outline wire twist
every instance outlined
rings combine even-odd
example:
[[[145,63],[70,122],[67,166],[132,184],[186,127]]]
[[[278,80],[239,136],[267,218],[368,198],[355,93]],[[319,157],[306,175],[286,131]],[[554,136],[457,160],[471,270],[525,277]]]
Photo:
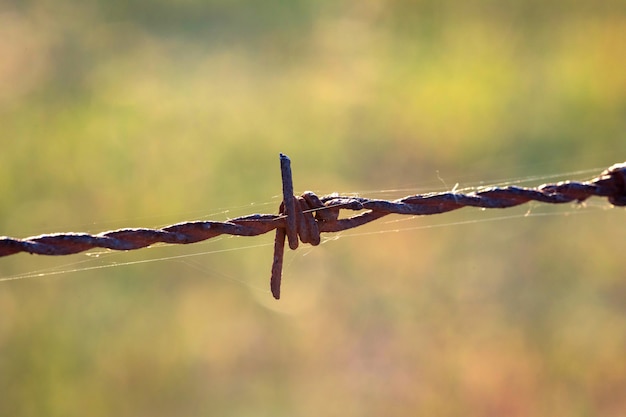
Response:
[[[415,215],[428,215],[442,213],[468,206],[484,208],[507,208],[533,201],[555,204],[584,201],[593,196],[606,197],[613,206],[626,206],[626,162],[613,165],[594,178],[585,182],[566,181],[529,188],[513,186],[482,188],[467,194],[452,192],[434,193],[414,195],[391,201],[331,194],[320,198],[310,190],[299,196],[294,196],[290,159],[286,155],[280,154],[283,196],[278,215],[268,214],[256,214],[234,218],[226,222],[206,221],[183,222],[158,229],[128,228],[104,232],[94,235],[83,233],[59,233],[42,235],[19,239],[8,237],[0,237],[0,257],[22,252],[45,255],[64,255],[73,254],[96,248],[126,251],[146,247],[156,243],[189,244],[209,239],[221,235],[256,236],[275,230],[274,254],[270,282],[270,287],[273,297],[279,300],[280,294],[285,236],[291,249],[296,250],[300,242],[318,245],[321,240],[321,233],[342,231],[360,226],[390,214]],[[348,218],[338,219],[341,209],[363,211]]]

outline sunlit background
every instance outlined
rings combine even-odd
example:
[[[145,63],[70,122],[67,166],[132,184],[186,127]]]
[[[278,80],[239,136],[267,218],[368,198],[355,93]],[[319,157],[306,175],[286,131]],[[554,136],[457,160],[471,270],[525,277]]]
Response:
[[[526,187],[566,179],[590,179],[608,166],[626,159],[626,6],[623,1],[284,1],[105,1],[34,0],[4,2],[0,7],[0,235],[23,237],[52,232],[97,232],[124,227],[159,227],[186,220],[219,220],[255,213],[276,213],[280,202],[279,151],[291,156],[296,191],[339,192],[381,198],[518,181]],[[0,278],[26,278],[0,281],[0,416],[527,416],[532,415],[621,416],[626,408],[626,314],[625,211],[593,198],[583,205],[545,206],[536,203],[508,210],[481,211],[468,208],[442,215],[408,219],[392,217],[334,236],[317,248],[305,246],[286,255],[282,300],[272,300],[268,286],[273,236],[222,238],[187,246],[160,246],[127,253],[96,251],[62,258],[20,254],[0,259]]]

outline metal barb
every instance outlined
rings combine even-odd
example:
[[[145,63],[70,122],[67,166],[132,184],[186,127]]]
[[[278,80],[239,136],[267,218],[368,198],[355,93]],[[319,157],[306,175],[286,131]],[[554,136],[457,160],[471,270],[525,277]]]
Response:
[[[291,249],[296,249],[300,241],[316,246],[320,243],[320,234],[345,230],[360,226],[390,214],[417,215],[439,214],[468,206],[484,208],[507,208],[533,201],[555,204],[583,201],[593,196],[604,197],[614,206],[626,206],[626,162],[616,164],[603,171],[598,177],[583,182],[567,181],[530,188],[512,186],[483,188],[471,193],[448,192],[414,195],[391,201],[344,196],[333,194],[320,198],[308,190],[299,197],[294,196],[290,160],[286,155],[280,154],[283,189],[283,198],[278,215],[268,214],[256,214],[235,218],[225,222],[205,221],[184,222],[158,229],[129,228],[104,232],[94,235],[83,233],[60,233],[35,236],[22,239],[0,236],[0,257],[22,252],[45,255],[68,255],[96,248],[105,248],[115,250],[131,250],[146,247],[158,242],[177,244],[189,244],[209,239],[221,235],[255,236],[276,230],[276,234],[270,286],[273,297],[279,300],[281,281],[285,236]],[[362,211],[350,217],[339,219],[340,210]]]

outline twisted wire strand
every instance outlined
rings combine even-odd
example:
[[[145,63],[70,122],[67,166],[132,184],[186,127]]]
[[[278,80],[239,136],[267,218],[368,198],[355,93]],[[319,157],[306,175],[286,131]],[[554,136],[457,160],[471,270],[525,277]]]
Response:
[[[223,234],[242,236],[256,236],[275,230],[274,254],[270,282],[270,288],[274,297],[279,300],[285,238],[292,250],[297,249],[299,242],[319,245],[321,233],[342,231],[360,226],[390,214],[413,215],[429,215],[442,213],[465,207],[494,208],[507,208],[533,201],[554,204],[573,202],[582,202],[593,196],[604,197],[614,206],[626,206],[626,162],[613,165],[594,178],[585,182],[566,181],[529,188],[514,186],[482,188],[470,193],[445,192],[413,195],[391,201],[358,197],[342,196],[334,194],[320,197],[309,191],[294,197],[290,160],[286,155],[280,154],[281,171],[283,186],[283,199],[278,214],[255,214],[234,218],[225,222],[207,221],[183,222],[158,229],[128,228],[104,232],[94,235],[83,233],[63,233],[47,234],[20,239],[0,236],[0,257],[22,252],[45,255],[64,255],[73,254],[96,248],[125,251],[143,248],[156,243],[188,244],[206,240]],[[339,219],[340,210],[361,211],[353,216]]]

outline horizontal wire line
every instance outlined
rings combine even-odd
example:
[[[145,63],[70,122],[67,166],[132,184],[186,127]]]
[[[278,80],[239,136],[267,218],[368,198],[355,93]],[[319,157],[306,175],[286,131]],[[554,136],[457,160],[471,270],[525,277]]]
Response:
[[[457,191],[410,195],[396,200],[372,199],[334,194],[319,197],[309,190],[296,198],[293,193],[290,159],[281,153],[280,157],[283,186],[283,201],[277,214],[255,214],[234,218],[224,222],[212,221],[194,221],[179,223],[156,229],[142,228],[127,228],[103,232],[95,235],[86,233],[54,233],[24,238],[0,237],[0,257],[22,252],[44,255],[67,255],[98,248],[126,251],[143,248],[157,243],[188,244],[202,241],[222,235],[245,236],[256,236],[276,230],[271,280],[272,295],[279,299],[285,236],[291,249],[296,249],[300,243],[320,244],[320,234],[352,229],[391,214],[412,215],[430,215],[443,213],[464,207],[493,208],[509,208],[533,201],[554,204],[573,202],[582,202],[593,196],[604,197],[614,206],[626,206],[626,162],[613,165],[594,178],[584,182],[566,181],[529,188],[511,185],[481,187],[468,193]],[[360,212],[350,217],[339,218],[341,209]]]

